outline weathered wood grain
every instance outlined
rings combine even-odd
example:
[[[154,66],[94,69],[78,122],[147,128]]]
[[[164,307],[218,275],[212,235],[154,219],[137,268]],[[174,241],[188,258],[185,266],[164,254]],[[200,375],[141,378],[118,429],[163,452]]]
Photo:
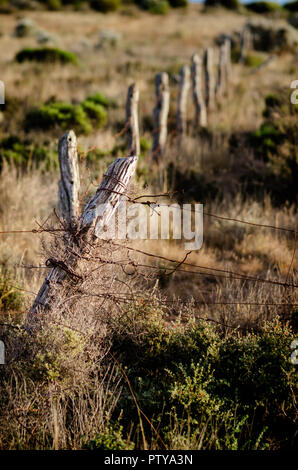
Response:
[[[164,72],[156,75],[155,80],[156,101],[156,105],[153,112],[154,124],[153,138],[152,155],[154,160],[158,162],[165,150],[167,138],[167,123],[170,101],[169,79],[168,74]]]
[[[198,54],[193,54],[191,61],[192,90],[193,100],[195,108],[195,128],[207,127],[207,112],[205,102],[203,97],[202,88],[202,60]]]
[[[64,134],[59,141],[58,146],[58,152],[61,178],[59,182],[58,201],[59,215],[71,226],[73,225],[79,214],[79,193],[80,185],[77,150],[77,143],[75,133],[71,130]]]
[[[240,63],[244,63],[247,56],[248,51],[251,49],[252,41],[252,37],[250,29],[247,25],[245,25],[241,33],[240,46],[240,56],[239,61]]]
[[[189,66],[186,65],[181,68],[179,73],[180,77],[179,84],[179,89],[177,111],[177,131],[180,138],[186,134],[187,128],[187,100],[190,87],[191,83],[190,82],[190,78],[191,74]]]
[[[225,60],[226,68],[225,66],[226,74],[226,79],[227,85],[231,78],[232,71],[231,56],[231,40],[227,38],[226,38],[224,42],[225,50]]]
[[[216,96],[217,100],[220,100],[223,96],[226,90],[226,66],[227,68],[226,59],[226,48],[225,44],[223,44],[219,46],[218,57],[218,68],[217,73],[216,92]]]
[[[129,157],[134,155],[139,156],[140,152],[140,143],[139,132],[138,113],[139,91],[137,84],[132,84],[128,89],[127,99],[126,104],[126,136],[128,153]]]
[[[209,47],[204,50],[204,61],[205,87],[205,99],[207,110],[212,111],[215,107],[215,87],[214,64],[214,52],[213,48]]]

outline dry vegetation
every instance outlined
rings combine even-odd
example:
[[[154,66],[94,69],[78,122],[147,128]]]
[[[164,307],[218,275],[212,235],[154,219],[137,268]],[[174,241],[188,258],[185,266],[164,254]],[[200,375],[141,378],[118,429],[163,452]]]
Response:
[[[295,367],[289,361],[291,341],[297,333],[297,294],[294,288],[282,284],[297,284],[296,244],[295,233],[206,216],[204,220],[204,241],[202,249],[188,256],[186,265],[169,276],[167,270],[173,263],[108,244],[98,246],[93,259],[82,263],[80,272],[86,274],[88,281],[74,289],[70,300],[67,292],[59,291],[59,302],[32,335],[20,328],[47,270],[44,263],[51,255],[63,257],[60,235],[46,233],[0,233],[0,332],[7,348],[7,364],[1,380],[0,449],[94,448],[105,449],[159,448],[182,449],[265,449],[292,448],[295,444],[297,415]],[[16,63],[14,57],[22,48],[38,46],[34,37],[17,38],[13,33],[19,14],[1,15],[0,56],[1,80],[6,84],[6,105],[0,127],[0,153],[6,137],[17,136],[30,154],[20,165],[15,157],[1,160],[0,191],[0,232],[30,230],[47,220],[49,226],[57,222],[52,210],[57,206],[57,142],[64,131],[58,126],[42,131],[24,128],[24,119],[29,110],[51,101],[80,103],[100,90],[110,101],[107,124],[79,137],[82,204],[94,191],[107,166],[116,156],[125,155],[123,130],[127,87],[136,80],[140,88],[140,124],[142,148],[133,195],[173,193],[173,201],[203,203],[205,213],[261,224],[294,229],[296,225],[295,167],[291,175],[282,165],[294,151],[297,165],[297,113],[288,113],[288,102],[270,118],[285,128],[291,137],[277,146],[277,151],[264,160],[260,159],[254,146],[248,139],[264,122],[265,97],[270,93],[278,97],[289,96],[291,81],[298,78],[297,51],[285,51],[257,73],[250,67],[233,63],[234,74],[229,92],[212,115],[206,133],[198,133],[192,128],[193,106],[189,98],[189,133],[179,150],[173,131],[178,88],[175,78],[181,65],[189,62],[192,54],[213,43],[216,36],[241,30],[247,18],[241,14],[219,10],[203,12],[201,6],[192,5],[186,11],[176,10],[158,17],[129,6],[108,15],[92,12],[31,12],[27,14],[39,27],[56,36],[55,47],[77,53],[79,65]],[[150,153],[155,73],[166,70],[171,76],[170,142],[160,168],[153,164]],[[129,246],[166,258],[181,260],[186,255],[182,242],[158,240]],[[98,48],[99,31],[105,29],[122,34],[121,41]],[[132,273],[125,269],[132,260],[149,267]],[[43,148],[46,156],[41,162],[33,158],[33,148]],[[151,419],[150,426],[141,412]]]

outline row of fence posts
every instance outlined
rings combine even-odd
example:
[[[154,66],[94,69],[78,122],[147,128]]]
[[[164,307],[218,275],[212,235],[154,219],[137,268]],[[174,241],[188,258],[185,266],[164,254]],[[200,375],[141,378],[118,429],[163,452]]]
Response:
[[[195,112],[195,129],[205,128],[208,123],[208,113],[214,111],[216,104],[228,90],[228,86],[231,76],[231,42],[227,38],[219,48],[218,52],[217,75],[215,71],[215,62],[214,49],[210,47],[205,49],[202,57],[198,54],[194,54],[191,59],[191,66],[185,65],[180,69],[179,78],[179,90],[177,103],[176,124],[176,132],[180,141],[186,135],[187,129],[187,104],[189,92],[191,88]],[[169,77],[166,72],[156,74],[155,83],[156,104],[153,113],[154,124],[152,152],[153,159],[158,162],[166,147],[168,128],[168,117],[170,106],[170,96]],[[128,89],[126,108],[126,135],[128,155],[139,155],[140,151],[138,116],[139,88],[135,82]]]
[[[191,66],[185,65],[179,71],[179,90],[177,103],[176,124],[176,134],[180,143],[187,132],[187,104],[189,92],[191,88],[195,111],[194,118],[194,128],[198,130],[204,128],[208,125],[208,116],[216,109],[216,105],[225,95],[229,95],[229,89],[232,76],[231,53],[231,39],[226,38],[218,48],[217,58],[213,47],[206,48],[202,55],[195,53],[191,59]],[[166,71],[155,75],[155,86],[156,102],[153,113],[154,128],[153,134],[152,157],[154,161],[159,162],[166,148],[168,129],[168,117],[170,106],[170,94],[169,77]],[[128,89],[126,108],[126,130],[128,155],[139,155],[140,151],[138,116],[139,88],[135,82]],[[240,35],[240,47],[239,62],[243,63],[252,43],[252,36],[249,27],[245,25]]]

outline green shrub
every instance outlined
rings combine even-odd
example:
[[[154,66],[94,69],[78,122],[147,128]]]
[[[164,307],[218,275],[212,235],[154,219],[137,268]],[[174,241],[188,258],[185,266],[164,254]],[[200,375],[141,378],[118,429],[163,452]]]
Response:
[[[73,128],[79,132],[85,133],[87,134],[91,132],[93,126],[100,127],[104,126],[107,121],[107,112],[102,104],[98,104],[102,102],[106,104],[108,102],[104,96],[99,93],[96,95],[90,96],[80,104],[74,104],[66,102],[50,102],[43,105],[39,108],[30,110],[27,114],[25,120],[25,128],[28,130],[37,128],[44,129],[48,129],[59,126],[66,130],[66,129]]]
[[[188,0],[169,0],[170,6],[174,8],[179,8],[183,7],[184,8],[188,6]]]
[[[99,11],[105,13],[116,10],[120,7],[121,3],[121,0],[91,0],[90,3],[91,8],[92,8],[97,11]]]
[[[247,53],[244,61],[246,66],[251,67],[257,67],[261,65],[264,61],[264,60],[263,56],[255,53]]]
[[[54,11],[60,10],[62,7],[62,5],[61,0],[46,0],[46,2],[45,2],[49,10]]]
[[[270,1],[256,1],[258,2],[254,2],[246,4],[246,8],[256,13],[264,14],[265,13],[271,13],[276,11],[281,10],[281,6],[278,3]]]
[[[105,109],[99,104],[93,101],[87,99],[81,104],[84,110],[91,120],[93,120],[96,125],[100,127],[106,124],[107,120],[107,113]]]
[[[292,12],[298,12],[298,0],[295,0],[284,4],[283,7],[284,8],[289,11]]]
[[[71,64],[78,65],[78,60],[76,54],[56,48],[44,47],[46,48],[39,48],[35,49],[27,48],[22,50],[16,54],[15,58],[17,62],[21,63],[25,61],[33,61],[45,63],[53,63],[58,62],[62,64],[73,63]]]
[[[38,165],[44,162],[47,170],[58,167],[58,156],[56,150],[54,151],[46,146],[38,146],[28,140],[22,141],[18,136],[11,136],[0,141],[0,170],[4,160],[9,161],[16,165],[22,165],[27,167],[29,164]]]
[[[8,274],[3,274],[0,270],[0,311],[6,312],[15,311],[20,311],[22,306],[23,298],[22,294],[18,289],[18,285],[16,281],[11,278]]]
[[[237,10],[238,9],[240,4],[239,1],[240,0],[205,0],[205,5],[208,6],[221,6],[225,8],[233,10]]]
[[[114,423],[109,423],[104,429],[102,433],[97,435],[94,439],[91,440],[83,447],[89,450],[100,450],[104,451],[119,450],[134,450],[134,442],[129,443],[123,439],[123,428],[118,422]]]
[[[93,95],[89,95],[86,99],[86,100],[91,101],[100,105],[105,106],[103,107],[108,107],[109,103],[109,100],[101,93],[99,92]]]
[[[267,111],[268,109],[269,108],[280,107],[281,105],[281,99],[274,94],[275,93],[269,93],[265,98],[265,103]],[[268,115],[268,113],[264,112],[263,114],[266,118]]]
[[[151,139],[144,138],[146,137],[141,137],[140,142],[140,149],[142,153],[148,152],[151,148],[152,144],[150,140]]]
[[[74,105],[70,103],[58,102],[51,103],[42,105],[39,109],[33,109],[28,112],[25,119],[25,128],[28,130],[37,128],[46,130],[54,127],[58,125],[65,130],[72,127],[81,132],[86,133],[90,133],[92,129],[92,125],[88,116],[84,109],[81,105]]]
[[[294,337],[292,331],[277,320],[265,324],[258,333],[250,333],[245,336],[235,333],[226,337],[220,335],[217,329],[206,322],[192,320],[186,325],[176,324],[174,329],[163,323],[163,312],[154,299],[151,306],[141,301],[130,308],[117,324],[113,344],[113,349],[126,371],[139,404],[148,417],[159,426],[159,432],[171,446],[192,444],[195,449],[201,439],[202,448],[225,449],[265,448],[273,434],[277,435],[282,445],[286,428],[289,436],[294,434],[295,404],[292,392],[298,384],[295,369],[289,360],[291,352],[290,345]],[[124,389],[119,405],[124,412],[122,418],[124,426],[133,420],[136,412],[130,392]],[[277,433],[276,424],[283,426],[283,433]]]
[[[166,0],[148,0],[147,3],[147,7],[150,12],[154,14],[166,14],[169,10],[170,6],[168,1]]]
[[[268,153],[276,150],[278,144],[282,142],[283,136],[279,129],[275,125],[268,123],[263,123],[258,130],[252,133],[253,144],[255,148],[259,155],[263,158],[268,158]]]

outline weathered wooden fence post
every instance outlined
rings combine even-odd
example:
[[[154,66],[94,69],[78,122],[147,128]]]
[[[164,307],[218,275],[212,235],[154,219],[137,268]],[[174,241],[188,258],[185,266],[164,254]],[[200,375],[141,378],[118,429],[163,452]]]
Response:
[[[59,182],[58,203],[59,213],[60,217],[66,221],[68,225],[73,226],[77,220],[79,213],[79,194],[80,184],[78,164],[77,143],[75,133],[71,130],[61,137],[58,144],[58,152],[61,178]]]
[[[158,162],[161,156],[164,152],[166,146],[167,134],[167,121],[169,109],[170,101],[169,78],[166,72],[157,74],[155,78],[156,94],[156,105],[153,112],[154,120],[153,142],[152,153],[153,159]]]
[[[219,46],[218,65],[217,81],[216,86],[216,97],[219,101],[220,100],[224,94],[226,89],[226,49],[224,44],[223,44]]]
[[[230,78],[231,73],[232,73],[231,54],[231,40],[227,38],[224,41],[225,53],[226,75],[226,81],[228,82]]]
[[[198,54],[193,54],[191,61],[192,90],[193,98],[195,109],[195,125],[196,129],[207,126],[207,114],[205,102],[203,97],[202,88],[202,60]]]
[[[139,156],[140,152],[139,126],[138,119],[138,111],[139,93],[139,89],[137,84],[132,84],[128,90],[126,106],[126,134],[128,154],[131,156],[134,155]]]
[[[177,131],[180,138],[186,134],[187,128],[187,100],[188,94],[190,87],[190,68],[186,65],[181,68],[179,73],[180,77],[179,86],[179,90],[177,110]]]
[[[244,63],[245,59],[246,59],[248,50],[251,48],[251,42],[252,38],[251,36],[251,32],[248,26],[246,25],[245,25],[242,31],[240,41],[240,56],[239,61],[240,63]]]
[[[210,47],[205,49],[204,54],[204,63],[205,85],[205,98],[207,110],[213,111],[215,104],[215,88],[214,65],[214,53],[213,48]]]
[[[61,290],[63,286],[69,279],[76,280],[82,279],[75,271],[83,255],[92,248],[92,244],[103,234],[123,195],[125,195],[129,182],[135,171],[138,157],[131,156],[126,158],[117,158],[108,168],[94,196],[90,199],[83,212],[76,220],[76,229],[75,234],[64,238],[64,251],[58,255],[61,259],[51,258],[47,260],[46,265],[51,268],[38,293],[28,317],[28,326],[30,330],[30,320],[38,313],[44,312],[56,305],[59,299],[55,298],[57,285]],[[76,141],[74,132],[70,131],[63,136],[59,143],[60,154],[63,163],[60,167],[62,181],[69,181],[69,166],[65,162],[75,161],[75,153],[72,144]],[[61,214],[65,219],[73,213],[72,223],[75,217],[74,212],[69,211],[69,207],[76,208],[76,199],[72,185],[70,190],[63,187],[62,198],[63,202],[65,193],[74,199],[67,205],[62,205],[63,209]],[[61,190],[59,184],[59,196]]]

